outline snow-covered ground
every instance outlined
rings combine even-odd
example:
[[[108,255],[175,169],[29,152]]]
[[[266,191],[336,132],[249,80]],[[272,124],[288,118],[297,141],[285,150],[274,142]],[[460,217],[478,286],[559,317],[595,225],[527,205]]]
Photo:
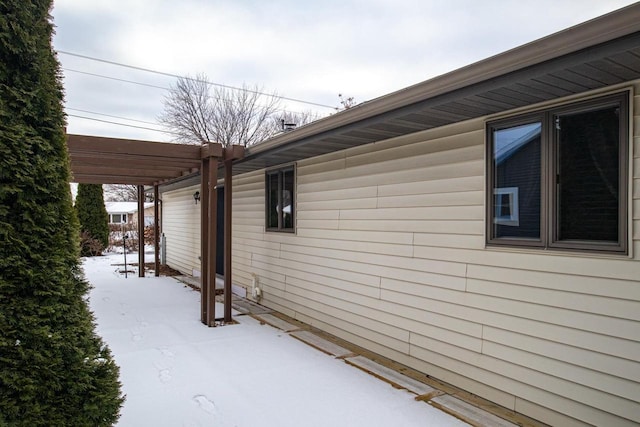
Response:
[[[199,320],[200,294],[171,278],[139,277],[133,273],[126,279],[117,272],[123,257],[118,255],[84,259],[85,275],[93,286],[90,296],[90,305],[97,318],[98,332],[109,345],[121,370],[121,379],[126,398],[118,426],[196,426],[237,427],[380,426],[467,426],[463,422],[425,403],[414,400],[415,394],[393,388],[388,384],[335,358],[315,349],[268,325],[264,325],[249,316],[234,316],[239,324],[207,329]],[[138,257],[132,254],[132,262]]]

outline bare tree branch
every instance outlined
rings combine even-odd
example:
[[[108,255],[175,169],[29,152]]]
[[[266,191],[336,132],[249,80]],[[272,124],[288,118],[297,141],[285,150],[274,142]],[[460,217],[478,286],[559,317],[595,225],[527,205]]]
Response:
[[[208,142],[218,142],[225,146],[236,144],[247,146],[258,143],[273,136],[281,130],[281,125],[275,125],[274,119],[277,115],[280,101],[276,94],[264,95],[262,89],[256,86],[250,87],[243,85],[241,90],[222,87],[213,87],[203,73],[193,78],[187,77],[178,79],[176,85],[171,87],[170,91],[164,102],[164,112],[158,119],[169,131],[175,134],[180,142],[192,144],[202,144]]]
[[[341,111],[349,109],[358,104],[353,96],[349,97],[343,97],[343,94],[337,94],[340,100],[339,104],[340,103],[341,107],[339,107],[335,108],[339,111]]]
[[[105,201],[137,201],[138,194],[138,190],[136,185],[115,184],[103,184],[104,195]]]

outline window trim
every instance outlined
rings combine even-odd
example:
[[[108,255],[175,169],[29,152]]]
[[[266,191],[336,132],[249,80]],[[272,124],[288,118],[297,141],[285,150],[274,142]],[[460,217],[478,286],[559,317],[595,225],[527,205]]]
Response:
[[[284,166],[278,168],[266,170],[265,173],[265,231],[270,232],[295,233],[296,229],[296,208],[297,198],[296,194],[297,180],[297,176],[295,164]],[[282,201],[281,199],[285,172],[293,172],[293,177],[292,202],[291,206],[292,214],[292,228],[283,228],[283,222],[282,213],[278,214],[278,227],[269,227],[268,225],[270,209],[269,208],[269,177],[277,174],[278,178],[278,187],[277,191],[278,199],[277,205],[281,205]]]
[[[525,247],[616,254],[629,254],[629,204],[630,138],[631,111],[629,104],[631,96],[627,90],[622,92],[550,106],[540,110],[486,122],[485,135],[486,140],[485,209],[485,227],[486,245],[494,247]],[[553,124],[556,116],[592,111],[616,104],[620,109],[619,121],[618,190],[618,242],[606,242],[579,240],[558,240],[558,193],[554,180],[549,179],[557,174],[558,167],[557,160],[558,143]],[[493,237],[494,216],[494,186],[493,131],[530,123],[536,121],[542,122],[540,170],[540,239],[530,239],[515,237]]]

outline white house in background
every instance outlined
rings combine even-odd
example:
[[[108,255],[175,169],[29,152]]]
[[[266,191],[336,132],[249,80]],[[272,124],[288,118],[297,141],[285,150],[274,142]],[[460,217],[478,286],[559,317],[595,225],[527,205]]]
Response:
[[[251,293],[253,285],[261,287],[262,304],[512,410],[552,425],[637,426],[640,421],[640,63],[640,8],[637,4],[463,68],[360,105],[248,148],[243,159],[233,163],[233,277],[235,284]],[[200,187],[197,177],[162,186],[163,230],[167,235],[167,263],[186,272],[199,269],[200,211],[192,196]]]
[[[105,202],[105,206],[109,217],[109,224],[137,224],[138,202]],[[152,225],[154,218],[153,203],[144,203],[145,210],[144,214],[145,222],[145,226]]]

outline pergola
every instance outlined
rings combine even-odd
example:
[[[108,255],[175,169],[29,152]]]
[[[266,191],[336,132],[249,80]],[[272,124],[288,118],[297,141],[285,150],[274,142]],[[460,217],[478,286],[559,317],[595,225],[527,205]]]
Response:
[[[224,322],[231,322],[231,261],[232,161],[244,157],[244,146],[235,146],[224,148],[218,143],[211,143],[201,146],[67,134],[67,145],[71,163],[72,182],[94,184],[121,184],[138,185],[138,236],[144,236],[144,198],[145,186],[154,188],[154,223],[155,275],[159,276],[159,228],[158,224],[159,208],[159,185],[200,170],[201,182],[201,321],[209,326],[215,326],[216,230],[215,224],[217,219],[217,185],[219,167],[224,166],[225,193],[224,232]],[[139,277],[144,277],[144,254],[143,245],[139,244]]]

